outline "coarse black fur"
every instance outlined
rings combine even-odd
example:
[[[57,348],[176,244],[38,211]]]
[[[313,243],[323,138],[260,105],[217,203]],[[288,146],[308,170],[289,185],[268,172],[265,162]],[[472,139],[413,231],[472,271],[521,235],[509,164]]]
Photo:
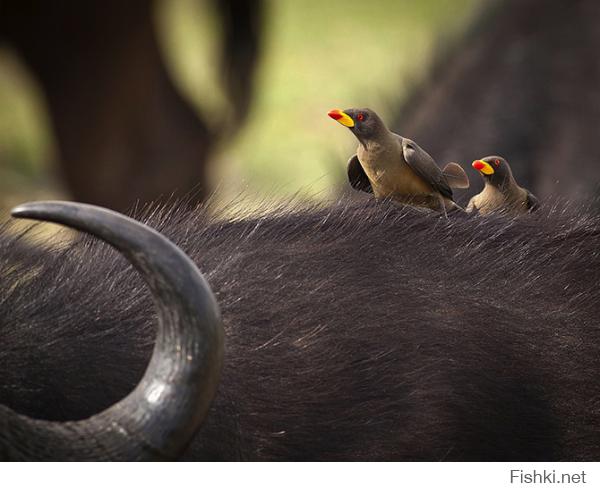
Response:
[[[392,203],[370,201],[360,204],[338,203],[325,208],[274,212],[263,217],[211,221],[202,210],[162,209],[146,212],[146,222],[174,241],[197,262],[219,300],[226,331],[225,365],[220,388],[204,426],[183,459],[256,460],[600,460],[600,257],[600,219],[582,212],[543,208],[539,213],[513,219],[492,215],[484,217],[455,214],[449,219]],[[154,316],[148,293],[130,267],[107,247],[85,237],[68,246],[31,248],[28,242],[2,231],[0,240],[0,403],[32,416],[59,419],[82,418],[110,404],[130,390],[141,375],[151,350]]]

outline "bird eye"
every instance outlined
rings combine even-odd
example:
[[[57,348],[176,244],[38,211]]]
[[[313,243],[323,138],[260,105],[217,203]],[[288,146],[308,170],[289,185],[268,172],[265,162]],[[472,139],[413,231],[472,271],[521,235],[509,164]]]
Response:
[[[364,114],[362,113],[358,113],[357,118],[359,121],[363,121],[365,118]]]
[[[500,165],[500,161],[499,159],[495,159],[494,162],[495,165],[498,166]]]

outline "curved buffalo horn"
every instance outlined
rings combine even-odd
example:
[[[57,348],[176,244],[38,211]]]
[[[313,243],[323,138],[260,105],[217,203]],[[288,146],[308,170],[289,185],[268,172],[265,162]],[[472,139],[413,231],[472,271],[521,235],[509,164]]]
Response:
[[[153,354],[143,378],[130,394],[109,408],[85,420],[68,422],[49,422],[22,416],[5,407],[0,407],[0,457],[5,459],[64,460],[125,460],[174,459],[181,454],[204,419],[217,388],[223,353],[223,332],[217,303],[207,283],[192,261],[177,247],[156,231],[120,214],[99,207],[69,202],[49,201],[24,204],[12,210],[12,216],[55,222],[89,233],[109,243],[122,253],[141,274],[153,294],[158,316],[158,329]]]

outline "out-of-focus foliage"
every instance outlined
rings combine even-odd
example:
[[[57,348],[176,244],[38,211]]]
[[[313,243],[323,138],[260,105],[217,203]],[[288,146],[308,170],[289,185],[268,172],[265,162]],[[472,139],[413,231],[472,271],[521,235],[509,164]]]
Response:
[[[222,190],[236,191],[245,185],[275,194],[291,194],[299,191],[314,194],[327,190],[344,179],[346,158],[356,145],[350,134],[327,118],[326,112],[333,107],[371,106],[385,118],[402,98],[408,85],[419,82],[437,42],[456,36],[464,26],[477,0],[427,0],[416,2],[408,0],[377,0],[370,2],[358,0],[307,1],[279,0],[269,3],[266,38],[256,100],[248,123],[237,140],[222,151],[214,170],[215,180]],[[201,110],[218,111],[218,104],[208,108],[200,102],[207,90],[215,94],[215,102],[222,97],[214,82],[216,71],[210,57],[210,44],[203,28],[189,13],[197,4],[192,0],[178,0],[170,4],[165,16],[166,48],[174,54],[172,67],[184,90]]]
[[[14,54],[4,49],[0,49],[0,206],[20,200],[56,196],[61,193],[59,184],[50,171],[53,152],[52,137],[42,95],[34,81],[23,68]]]
[[[305,1],[273,0],[268,5],[263,59],[258,78],[257,92],[248,123],[236,139],[223,145],[212,167],[215,182],[221,191],[235,192],[245,186],[279,195],[297,193],[316,194],[343,182],[345,161],[356,145],[350,134],[326,117],[326,111],[332,107],[371,106],[384,117],[393,114],[392,106],[400,101],[409,85],[418,82],[439,39],[448,39],[461,31],[473,7],[481,0],[376,0],[369,2],[354,0]],[[31,198],[35,187],[50,196],[61,196],[55,180],[50,180],[54,152],[42,95],[11,53],[0,51],[0,182],[1,204]],[[165,59],[177,86],[198,111],[209,116],[227,110],[218,78],[217,29],[209,3],[201,0],[163,0],[156,10],[157,27]]]

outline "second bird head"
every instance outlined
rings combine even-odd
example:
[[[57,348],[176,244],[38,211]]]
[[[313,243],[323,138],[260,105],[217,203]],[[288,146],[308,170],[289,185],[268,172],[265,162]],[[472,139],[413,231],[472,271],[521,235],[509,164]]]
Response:
[[[512,176],[511,170],[506,160],[499,156],[489,156],[478,160],[476,160],[472,163],[472,167],[478,171],[479,171],[483,178],[491,184],[497,186],[501,185],[509,181]]]
[[[361,141],[371,139],[375,137],[382,131],[386,130],[385,125],[376,113],[372,110],[367,108],[361,109],[352,108],[347,110],[333,109],[328,112],[328,116],[335,120],[339,123],[349,128],[356,136]]]

